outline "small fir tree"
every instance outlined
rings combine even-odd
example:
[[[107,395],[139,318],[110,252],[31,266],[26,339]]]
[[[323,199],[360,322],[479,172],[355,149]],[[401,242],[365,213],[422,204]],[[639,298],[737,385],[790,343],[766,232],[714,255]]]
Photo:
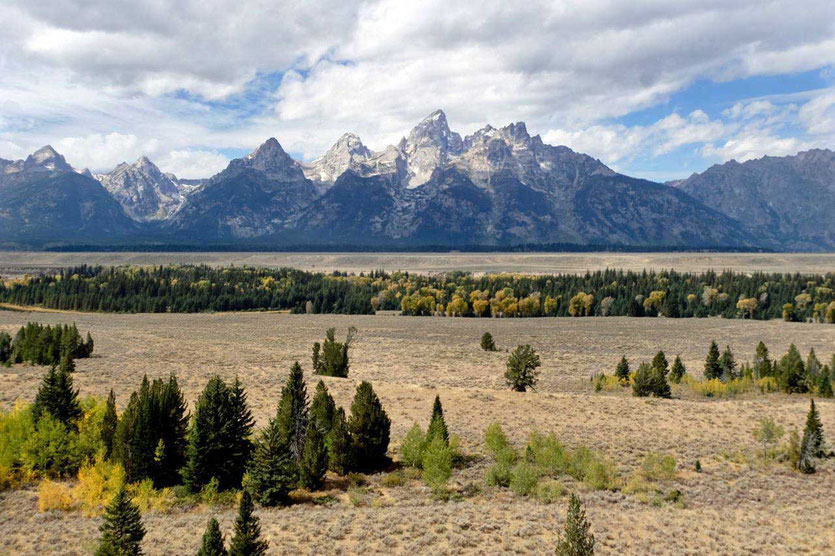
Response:
[[[326,333],[326,338],[323,344],[315,343],[313,347],[313,353],[312,357],[314,374],[336,377],[347,378],[349,371],[349,350],[356,332],[356,328],[350,326],[345,342],[341,343],[335,340],[335,328],[328,329]]]
[[[586,518],[585,512],[578,497],[572,493],[569,502],[564,531],[560,536],[555,553],[561,556],[589,556],[594,554],[595,539],[590,530],[590,525]]]
[[[308,425],[305,437],[305,444],[301,459],[299,463],[299,478],[301,486],[313,490],[317,490],[322,486],[328,466],[328,453],[323,436],[319,429],[312,420]]]
[[[219,524],[216,518],[212,517],[207,524],[206,530],[203,535],[201,547],[197,553],[197,556],[227,556],[227,551],[224,545],[224,539],[220,529]]]
[[[360,470],[373,470],[384,466],[388,461],[386,455],[389,443],[391,422],[370,383],[363,381],[358,386],[351,407],[351,416],[348,423],[353,449],[353,464]]]
[[[504,375],[507,384],[513,390],[519,392],[524,392],[529,388],[534,388],[538,379],[538,373],[537,369],[541,366],[541,360],[535,350],[529,345],[519,345],[511,354],[507,363],[507,369]]]
[[[113,442],[118,422],[118,418],[115,401],[115,395],[113,389],[111,389],[107,399],[105,411],[101,426],[101,438],[105,448],[105,457],[108,458],[112,455]]]
[[[729,346],[726,346],[726,348],[723,352],[719,362],[719,365],[721,370],[721,374],[720,378],[724,381],[732,380],[737,378],[736,368],[737,366],[734,356]]]
[[[768,350],[764,342],[760,341],[757,346],[755,351],[754,366],[754,371],[756,378],[762,378],[772,375],[772,364],[770,359]]]
[[[346,474],[353,466],[353,457],[354,453],[353,442],[346,418],[345,412],[343,408],[338,408],[334,414],[332,427],[327,439],[328,453],[328,468],[333,471],[340,474]]]
[[[658,369],[662,374],[666,376],[669,372],[669,365],[665,355],[663,351],[658,351],[654,357],[650,366],[654,369]]]
[[[805,369],[805,365],[799,352],[794,344],[791,344],[787,353],[781,358],[777,368],[777,381],[782,390],[788,393],[803,393],[807,391],[807,386]]]
[[[96,553],[100,556],[124,556],[141,554],[141,542],[145,535],[145,531],[138,508],[131,500],[123,484],[106,508],[103,522],[99,529],[102,534],[101,541]]]
[[[686,372],[686,369],[680,357],[681,356],[676,356],[669,376],[671,381],[675,383],[680,383],[682,379]]]
[[[69,372],[52,366],[43,378],[32,408],[32,416],[35,424],[46,412],[69,429],[75,430],[77,420],[83,415],[78,399],[78,390],[73,388],[73,379]]]
[[[497,347],[491,333],[486,331],[481,338],[480,344],[481,348],[485,351],[497,351]]]
[[[239,511],[234,528],[234,534],[231,540],[228,556],[260,556],[267,553],[268,544],[265,540],[261,539],[261,533],[259,519],[253,514],[254,506],[249,493],[245,489],[241,496]]]
[[[821,421],[820,416],[815,404],[814,400],[811,399],[809,413],[808,411],[803,437],[802,445],[806,443],[808,439],[812,457],[820,458],[825,456],[826,452],[823,427]]]
[[[722,370],[719,362],[720,356],[718,346],[715,341],[712,341],[709,349],[704,368],[704,373],[705,379],[709,380],[721,378],[722,374]]]
[[[249,487],[260,504],[266,506],[273,506],[287,503],[289,492],[294,488],[298,481],[298,466],[287,443],[287,439],[278,426],[277,420],[273,419],[262,432],[256,445],[252,462],[249,471]]]
[[[652,395],[652,369],[647,363],[641,363],[636,371],[635,371],[632,384],[633,391],[633,395],[637,397],[646,397]]]
[[[443,408],[439,397],[437,394],[433,404],[433,408],[429,426],[426,438],[428,443],[435,437],[438,436],[445,444],[449,444],[449,434],[445,420]]]
[[[624,381],[628,381],[629,379],[630,370],[628,361],[624,355],[619,362],[617,366],[615,371],[615,375],[619,380]]]
[[[833,391],[832,380],[828,372],[822,372],[819,377],[817,388],[819,396],[823,398],[833,398]]]
[[[315,393],[310,405],[309,415],[310,421],[316,425],[322,435],[327,436],[331,431],[336,410],[336,405],[324,382],[320,380],[316,387]]]
[[[278,407],[276,419],[279,430],[296,461],[300,461],[304,445],[304,436],[307,428],[308,414],[308,398],[302,369],[297,361],[291,368],[287,381],[282,391]]]

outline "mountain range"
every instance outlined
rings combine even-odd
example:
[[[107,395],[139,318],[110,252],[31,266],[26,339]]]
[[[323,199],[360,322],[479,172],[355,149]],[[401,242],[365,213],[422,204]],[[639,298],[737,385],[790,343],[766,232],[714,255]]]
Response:
[[[355,134],[345,134],[321,157],[307,164],[293,159],[273,137],[247,156],[232,161],[225,170],[206,180],[183,180],[163,172],[145,157],[101,175],[74,169],[52,147],[44,147],[21,161],[0,160],[0,245],[11,247],[101,246],[175,244],[208,247],[218,245],[275,248],[303,245],[402,248],[565,244],[659,248],[757,248],[810,251],[835,250],[835,152],[815,149],[794,156],[723,163],[683,180],[662,184],[618,174],[599,160],[564,147],[547,145],[520,122],[497,128],[488,125],[466,137],[450,130],[445,114],[439,110],[426,117],[401,140],[379,152],[371,151]]]

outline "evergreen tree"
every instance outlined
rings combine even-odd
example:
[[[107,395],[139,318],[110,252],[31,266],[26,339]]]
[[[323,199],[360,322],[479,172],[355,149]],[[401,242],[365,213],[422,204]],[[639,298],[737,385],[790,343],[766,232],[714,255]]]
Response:
[[[437,394],[434,403],[426,438],[427,443],[437,436],[441,438],[444,444],[448,445],[449,441],[449,435],[440,398]]]
[[[481,338],[480,344],[481,348],[485,351],[497,351],[497,347],[493,338],[490,332],[485,332]]]
[[[791,344],[787,353],[781,359],[777,368],[777,381],[782,390],[788,393],[803,393],[807,391],[807,386],[805,372],[805,366],[799,352],[793,343]]]
[[[652,369],[647,363],[641,363],[636,371],[635,371],[632,384],[633,391],[633,395],[637,397],[646,397],[651,395],[653,386],[652,379]]]
[[[138,507],[132,502],[123,485],[119,490],[105,510],[104,520],[99,530],[102,534],[101,541],[96,554],[100,556],[124,556],[141,554],[141,542],[145,535],[145,531]]]
[[[333,424],[327,440],[328,450],[328,468],[333,471],[340,474],[345,474],[353,468],[353,459],[354,453],[353,442],[346,418],[344,409],[339,407],[334,414]]]
[[[333,398],[330,394],[324,382],[320,380],[316,387],[314,396],[310,405],[309,418],[318,428],[322,435],[327,436],[331,431],[336,410],[336,406]]]
[[[660,367],[652,367],[650,371],[651,387],[652,395],[661,398],[671,398],[671,390],[665,375]]]
[[[819,413],[815,405],[814,400],[811,400],[809,412],[808,412],[801,446],[805,446],[808,442],[809,449],[812,457],[825,457],[826,451],[824,437],[824,433]]]
[[[328,329],[326,333],[326,338],[323,344],[315,343],[313,349],[313,368],[314,374],[336,377],[347,378],[349,370],[349,350],[356,331],[355,327],[350,327],[345,342],[341,343],[335,340],[335,328]]]
[[[328,453],[323,436],[318,427],[313,421],[311,421],[306,432],[304,449],[299,464],[299,477],[301,485],[311,490],[319,489],[322,486],[328,466]]]
[[[370,470],[377,469],[385,465],[388,461],[386,455],[390,437],[390,421],[370,383],[363,381],[358,386],[351,407],[351,416],[348,423],[353,449],[353,464],[360,470]]]
[[[572,494],[569,501],[564,533],[560,535],[556,550],[556,554],[563,556],[589,556],[594,554],[594,550],[595,540],[590,531],[590,525],[586,519],[585,510],[583,509],[579,499],[576,495]]]
[[[671,381],[675,383],[680,383],[682,379],[686,372],[686,369],[680,357],[681,356],[676,356],[669,376]]]
[[[658,351],[652,360],[651,367],[660,371],[665,377],[669,372],[669,365],[665,355],[663,351]]]
[[[709,380],[714,379],[721,378],[722,374],[722,370],[719,362],[720,356],[718,347],[715,341],[712,341],[705,363],[704,372],[705,379]]]
[[[202,542],[201,547],[197,553],[197,556],[227,556],[227,551],[224,545],[224,539],[220,529],[219,524],[216,518],[213,517],[208,521],[206,530],[202,538]]]
[[[538,373],[537,368],[541,366],[541,361],[538,355],[530,345],[519,345],[511,354],[507,362],[507,369],[504,375],[506,382],[511,389],[518,392],[525,392],[529,387],[534,388],[538,379]]]
[[[619,380],[624,381],[628,381],[630,372],[629,363],[624,355],[617,366],[615,371],[615,375]]]
[[[756,349],[754,361],[754,372],[756,377],[759,378],[767,377],[772,375],[772,364],[770,359],[768,350],[764,342],[760,341],[757,346]]]
[[[43,378],[32,408],[33,421],[36,423],[43,415],[47,413],[73,431],[77,429],[77,420],[81,417],[82,412],[78,399],[78,390],[73,388],[73,381],[70,373],[52,366]]]
[[[287,503],[289,493],[297,483],[298,473],[298,467],[293,456],[286,437],[280,429],[277,419],[273,419],[262,432],[256,444],[253,459],[249,469],[249,486],[259,503],[265,506],[273,506]]]
[[[253,513],[254,507],[250,494],[244,489],[241,498],[238,516],[235,523],[234,530],[234,535],[231,540],[228,556],[260,556],[267,553],[268,543],[260,538],[261,534],[259,520]]]
[[[4,364],[10,361],[12,356],[12,340],[10,335],[7,332],[3,331],[0,334],[0,364]]]
[[[824,372],[820,374],[817,387],[818,395],[823,398],[833,398],[833,389],[832,380],[828,372]]]
[[[112,454],[114,438],[118,422],[118,418],[115,401],[115,395],[113,389],[111,389],[107,399],[105,412],[103,418],[101,428],[101,438],[105,448],[105,455],[108,459]]]
[[[244,471],[251,455],[249,436],[252,426],[252,418],[246,403],[246,396],[237,380],[232,388],[228,387],[219,376],[213,376],[208,382],[196,404],[193,423],[190,431],[186,465],[183,469],[184,484],[193,492],[197,492],[213,478],[217,479],[220,491],[240,487]]]
[[[736,369],[736,363],[732,352],[729,346],[726,346],[726,348],[723,352],[719,362],[719,365],[721,370],[721,374],[720,378],[724,381],[731,380],[737,378]]]
[[[75,372],[76,366],[72,357],[70,353],[65,353],[60,357],[59,369],[63,372],[70,374]]]
[[[297,361],[291,368],[286,384],[282,389],[281,398],[279,402],[276,419],[280,430],[295,460],[299,462],[304,446],[304,436],[306,431],[308,418],[308,401],[306,387],[302,369]]]

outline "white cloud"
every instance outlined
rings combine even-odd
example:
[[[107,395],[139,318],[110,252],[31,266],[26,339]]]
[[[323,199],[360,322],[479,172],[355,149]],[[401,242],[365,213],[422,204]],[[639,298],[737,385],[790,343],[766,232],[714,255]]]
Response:
[[[157,163],[162,171],[174,173],[178,178],[202,178],[214,175],[224,169],[230,162],[228,158],[220,153],[212,151],[187,150],[172,151],[158,159]]]

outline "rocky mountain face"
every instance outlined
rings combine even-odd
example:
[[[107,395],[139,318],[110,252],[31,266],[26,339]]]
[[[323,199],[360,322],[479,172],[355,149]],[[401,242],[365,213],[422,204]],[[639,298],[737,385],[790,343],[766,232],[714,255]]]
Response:
[[[374,153],[354,134],[344,134],[325,155],[305,165],[291,158],[274,137],[209,180],[182,180],[162,172],[145,158],[99,177],[104,187],[73,170],[52,148],[44,148],[23,161],[0,161],[0,218],[13,218],[25,237],[54,241],[62,222],[43,216],[61,209],[52,189],[45,189],[46,178],[61,180],[68,203],[97,209],[69,219],[85,234],[101,229],[104,240],[232,244],[278,246],[354,245],[395,247],[544,244],[556,243],[674,247],[759,247],[816,250],[835,248],[831,219],[835,182],[835,157],[831,151],[811,151],[797,156],[721,165],[690,178],[665,185],[620,175],[598,160],[563,146],[547,145],[520,122],[497,128],[488,125],[465,138],[450,130],[443,111],[431,113],[396,144]],[[28,182],[28,205],[7,195],[12,182]],[[38,219],[13,217],[18,209]]]
[[[99,180],[105,188],[116,199],[131,218],[141,222],[164,220],[169,216],[182,204],[183,195],[175,176],[162,173],[156,165],[143,155],[135,164],[122,163],[109,173],[99,176]]]
[[[55,243],[79,242],[102,243],[121,240],[141,233],[137,223],[127,216],[117,201],[87,172],[77,172],[51,147],[47,146],[35,152],[24,160],[3,162],[0,177],[0,245],[14,246],[19,244],[39,246]]]
[[[835,227],[833,217],[835,213],[835,152],[825,149],[802,152],[794,156],[778,157],[765,157],[740,163],[733,161],[711,167],[704,172],[670,184],[696,198],[705,204],[736,219],[755,236],[774,238],[774,242],[783,248],[805,250],[832,249],[835,245]]]

